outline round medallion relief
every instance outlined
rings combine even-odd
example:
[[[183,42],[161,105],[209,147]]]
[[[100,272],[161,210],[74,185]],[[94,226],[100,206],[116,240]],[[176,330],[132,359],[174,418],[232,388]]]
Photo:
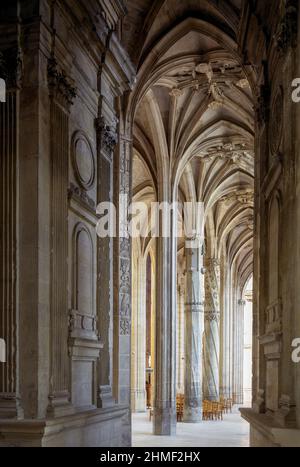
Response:
[[[95,179],[95,162],[93,153],[91,145],[88,139],[84,133],[79,131],[73,135],[72,142],[72,160],[74,172],[76,179],[79,184],[83,189],[87,190],[91,189],[94,183]]]

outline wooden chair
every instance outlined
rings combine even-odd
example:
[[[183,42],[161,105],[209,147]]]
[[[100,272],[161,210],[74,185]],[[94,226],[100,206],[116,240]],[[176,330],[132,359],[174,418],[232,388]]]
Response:
[[[223,420],[224,406],[222,402],[214,401],[210,401],[204,400],[202,406],[202,419],[207,421],[208,420]]]
[[[203,420],[212,420],[213,418],[213,413],[212,402],[210,401],[204,400],[203,403],[202,412],[202,416]]]
[[[202,403],[202,419],[205,420],[207,419],[207,401],[204,400]]]
[[[150,409],[151,409],[152,393],[152,385],[150,383],[146,382],[146,387],[147,403],[147,408]]]
[[[220,402],[223,406],[223,412],[227,414],[228,412],[232,412],[232,408],[234,404],[234,402],[232,398],[224,398],[222,395],[220,398]]]
[[[222,403],[223,413],[226,413],[227,415],[228,409],[227,404],[227,400],[226,400],[223,395],[222,397],[221,395],[220,400],[221,405]]]
[[[232,398],[228,398],[227,400],[226,398],[226,405],[227,411],[233,412],[232,411],[233,404],[233,400]]]
[[[212,403],[212,407],[213,419],[216,420],[223,420],[223,406],[220,402],[216,401],[215,401],[213,402]]]
[[[178,394],[176,397],[176,406],[177,418],[177,422],[182,422],[183,420],[184,402],[184,395],[182,394]]]

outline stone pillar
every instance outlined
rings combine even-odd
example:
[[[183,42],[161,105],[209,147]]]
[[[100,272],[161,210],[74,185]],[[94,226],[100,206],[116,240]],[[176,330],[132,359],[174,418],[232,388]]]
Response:
[[[123,439],[124,445],[131,446],[131,415],[130,411],[131,387],[131,360],[130,356],[131,348],[131,240],[128,233],[128,208],[131,198],[131,172],[132,150],[132,140],[121,134],[121,137],[118,148],[115,153],[114,175],[115,183],[114,187],[115,195],[115,202],[118,207],[117,235],[114,246],[114,347],[114,377],[113,394],[118,403],[128,407],[128,411],[126,417],[123,422],[126,439]]]
[[[174,238],[165,238],[159,237],[157,241],[157,264],[156,287],[156,341],[155,364],[155,392],[154,415],[154,435],[160,435],[171,436],[176,434],[176,268],[175,263],[176,259],[176,251],[173,247]]]
[[[245,300],[240,299],[237,303],[237,310],[235,318],[235,328],[236,330],[234,352],[234,376],[235,378],[234,385],[235,403],[239,404],[243,404],[243,364],[244,344],[243,346],[244,338],[243,334],[244,328],[244,309],[246,304]]]
[[[220,325],[222,330],[222,337],[221,341],[222,349],[222,382],[220,386],[220,394],[226,398],[231,398],[232,392],[232,347],[231,342],[232,334],[231,330],[232,322],[232,307],[230,306],[231,300],[231,284],[230,280],[231,270],[230,265],[226,259],[224,259],[223,266],[223,302]]]
[[[204,325],[204,379],[203,390],[205,398],[211,400],[219,400],[219,368],[220,346],[220,296],[220,267],[217,259],[208,259],[205,263],[205,288]]]
[[[98,406],[102,408],[108,407],[114,404],[114,400],[112,394],[112,345],[113,315],[113,238],[109,235],[104,238],[98,238],[98,264],[99,272],[98,276],[97,299],[98,319],[101,339],[103,343],[103,348],[101,352],[101,357],[98,366]],[[113,158],[114,152],[117,142],[117,134],[115,129],[108,123],[103,115],[100,115],[96,122],[98,162],[98,203],[107,203],[113,201]]]
[[[184,416],[184,422],[193,423],[201,422],[202,416],[202,337],[204,324],[203,321],[203,310],[201,296],[201,251],[199,242],[199,248],[193,247],[186,249],[186,292],[185,315],[185,393]]]
[[[6,363],[0,363],[0,418],[20,418],[23,414],[19,401],[18,353],[19,347],[19,327],[17,281],[16,275],[18,264],[17,239],[18,221],[18,160],[19,156],[18,149],[18,130],[19,88],[18,71],[20,64],[17,50],[8,50],[6,56],[0,52],[0,78],[5,79],[7,91],[4,102],[0,102],[0,185],[1,189],[0,206],[1,223],[0,238],[1,265],[0,272],[0,338],[4,340],[6,349]]]
[[[132,344],[134,363],[134,374],[132,378],[133,383],[132,392],[132,409],[136,412],[146,412],[146,265],[145,259],[140,256],[138,256],[133,286],[136,296],[135,305],[135,315],[133,320],[132,318],[133,332],[133,338],[134,342]]]
[[[184,272],[178,275],[178,292],[177,296],[178,302],[177,335],[177,352],[176,356],[177,366],[177,382],[176,386],[177,388],[177,392],[183,394],[184,390],[185,352],[185,287],[186,289],[185,283],[186,281]]]

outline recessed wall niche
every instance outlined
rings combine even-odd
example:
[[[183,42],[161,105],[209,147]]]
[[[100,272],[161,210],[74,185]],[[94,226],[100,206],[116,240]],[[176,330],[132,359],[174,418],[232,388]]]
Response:
[[[92,146],[86,134],[82,131],[76,131],[73,135],[71,144],[71,148],[72,164],[75,178],[80,187],[85,190],[88,191],[92,189],[95,181],[95,161]]]

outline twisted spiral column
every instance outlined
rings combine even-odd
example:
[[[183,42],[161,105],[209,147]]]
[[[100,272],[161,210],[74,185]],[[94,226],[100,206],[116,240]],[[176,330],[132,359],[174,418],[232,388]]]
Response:
[[[203,351],[204,357],[204,363],[203,394],[205,399],[212,400],[219,400],[219,371],[220,349],[220,265],[217,259],[210,259],[205,261],[205,294],[204,317],[204,347]]]

